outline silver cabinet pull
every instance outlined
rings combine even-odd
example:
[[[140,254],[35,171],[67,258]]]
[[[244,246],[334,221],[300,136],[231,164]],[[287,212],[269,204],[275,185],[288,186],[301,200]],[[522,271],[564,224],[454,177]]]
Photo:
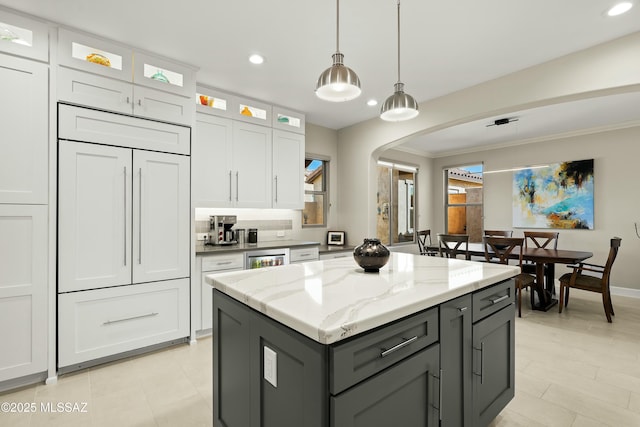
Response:
[[[232,200],[232,172],[230,169],[229,174],[229,202],[233,201]]]
[[[104,322],[103,321],[103,325],[108,325],[122,322],[132,320],[156,316],[160,313],[154,312],[150,313],[141,315],[118,319],[114,320],[108,320]]]
[[[141,264],[142,256],[142,208],[143,202],[142,204],[143,199],[142,194],[142,168],[139,168],[139,221],[138,226],[139,250],[138,263]]]
[[[232,263],[232,261],[226,261],[224,262],[218,262],[215,264],[220,266],[223,265],[228,265]]]
[[[442,421],[443,407],[443,371],[441,368],[439,371],[439,405],[438,409],[439,415],[439,420]]]
[[[138,99],[138,106],[142,106],[141,99]]]
[[[124,175],[123,200],[123,220],[124,236],[123,240],[124,258],[124,266],[127,267],[127,222],[126,217],[127,219],[127,202],[126,204],[127,196],[127,169],[125,165],[123,175]]]
[[[465,312],[468,308],[467,306],[463,306],[465,307],[460,307],[459,306],[458,311],[461,313]]]
[[[479,351],[480,351],[480,372],[479,374],[475,372],[474,371],[474,375],[479,376],[480,376],[480,384],[483,384],[484,368],[484,342],[481,342],[481,346],[480,348],[474,347],[474,350]]]
[[[236,171],[236,201],[240,200],[239,199],[239,171]]]
[[[129,104],[130,102],[130,98],[128,95],[126,98],[126,103]]]
[[[380,357],[385,357],[390,354],[408,345],[417,340],[418,336],[415,336],[402,342],[389,349],[381,351]]]
[[[278,178],[276,174],[275,179],[275,201],[277,204],[278,200]]]
[[[505,300],[510,297],[509,296],[508,294],[500,297],[490,299],[490,300],[492,304],[496,304]]]

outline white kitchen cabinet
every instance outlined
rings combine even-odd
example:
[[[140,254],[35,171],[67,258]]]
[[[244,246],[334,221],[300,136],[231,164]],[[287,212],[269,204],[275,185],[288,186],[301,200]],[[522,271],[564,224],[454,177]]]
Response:
[[[185,156],[67,141],[59,141],[59,189],[58,240],[59,253],[58,270],[58,292],[67,292],[100,288],[151,281],[189,277],[189,159]]]
[[[292,248],[290,250],[290,263],[296,263],[310,261],[314,261],[319,259],[319,249],[318,245],[313,247],[300,248],[296,249]]]
[[[58,365],[62,368],[92,360],[186,337],[189,333],[189,278],[181,279],[63,294],[58,295]]]
[[[47,371],[47,297],[48,291],[47,274],[47,209],[46,205],[0,205],[0,326],[0,342],[2,346],[0,353],[0,382]]]
[[[273,175],[273,207],[285,209],[304,209],[304,171],[305,149],[305,136],[302,134],[294,133],[277,129],[273,129],[273,149],[272,153]]]
[[[198,278],[200,281],[199,289],[196,290],[200,297],[200,303],[201,315],[199,321],[199,327],[196,327],[197,330],[208,330],[212,328],[212,303],[213,289],[205,280],[206,275],[225,272],[244,270],[244,253],[230,253],[230,254],[206,256],[200,256],[200,269],[198,269]]]
[[[196,116],[196,122],[192,150],[192,200],[196,206],[213,207],[234,207],[232,195],[233,176],[232,165],[232,159],[233,137],[232,133],[233,123],[231,119],[205,114],[198,112]]]
[[[134,51],[129,47],[84,34],[60,28],[58,48],[59,61],[58,76],[58,100],[147,118],[182,124],[191,125],[194,117],[193,93],[195,89],[194,72],[190,68],[173,62]]]
[[[48,114],[48,65],[37,62],[0,54],[0,91],[2,98],[0,105],[0,120],[2,131],[0,139],[0,203],[31,204],[46,204],[48,200],[48,129],[49,125]],[[0,39],[0,44],[6,43]]]
[[[49,38],[48,27],[46,23],[4,10],[0,10],[0,20],[3,36],[0,40],[0,51],[40,61],[49,62]]]
[[[271,208],[271,183],[272,169],[270,160],[272,151],[272,132],[270,128],[248,123],[233,121],[233,153],[232,168],[235,180],[234,189],[234,202],[236,207],[259,208]]]
[[[271,198],[271,163],[272,137],[270,128],[206,114],[198,113],[197,116],[192,161],[193,161],[193,201],[197,206],[212,207],[267,208],[272,207]]]

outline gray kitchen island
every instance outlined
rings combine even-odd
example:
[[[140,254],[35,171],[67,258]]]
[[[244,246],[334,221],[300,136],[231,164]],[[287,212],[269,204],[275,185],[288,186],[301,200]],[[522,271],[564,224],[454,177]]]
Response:
[[[206,280],[213,288],[213,379],[214,425],[229,427],[265,427],[438,426],[483,426],[489,424],[514,396],[514,287],[512,277],[520,272],[517,267],[392,252],[389,263],[377,273],[365,273],[351,257],[208,276]]]

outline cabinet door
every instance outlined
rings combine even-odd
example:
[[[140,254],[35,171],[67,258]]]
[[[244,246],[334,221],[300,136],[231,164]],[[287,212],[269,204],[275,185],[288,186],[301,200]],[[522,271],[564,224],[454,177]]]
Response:
[[[132,114],[133,106],[133,88],[131,83],[81,71],[75,70],[60,66],[58,69],[58,78],[57,91],[59,100],[103,109],[126,114]]]
[[[129,284],[131,283],[131,187],[132,169],[131,150],[129,149],[66,141],[59,141],[58,232],[58,292],[66,292]]]
[[[472,426],[472,329],[472,295],[465,295],[442,304],[440,308],[440,325],[441,373],[442,389],[443,395],[441,413],[441,426]]]
[[[190,186],[189,157],[170,154],[134,150],[133,160],[133,282],[137,283],[185,277],[189,277],[190,261]]]
[[[304,170],[305,148],[305,136],[300,134],[274,129],[273,132],[273,177],[274,181],[273,194],[273,207],[287,209],[304,209]]]
[[[0,203],[29,204],[47,204],[48,161],[48,65],[0,54],[0,92],[2,96],[0,111],[2,134],[0,138]]]
[[[515,306],[513,301],[509,306],[473,325],[473,345],[475,356],[473,378],[473,416],[478,425],[488,425],[500,412],[514,396],[514,385],[515,363],[514,351],[515,345]]]
[[[133,114],[142,117],[191,126],[195,113],[195,106],[193,99],[149,88],[136,85],[133,90],[134,96]]]
[[[0,353],[0,382],[40,372],[46,371],[47,367],[47,227],[47,205],[4,205],[0,204],[0,326],[0,342],[2,346]]]
[[[208,207],[232,207],[232,140],[232,121],[229,119],[217,117],[197,112],[195,134],[193,141],[192,154],[192,200],[197,206]]]
[[[233,165],[235,185],[233,189],[235,196],[234,200],[236,207],[265,208],[271,208],[271,176],[272,132],[270,128],[237,121],[233,123]]]
[[[439,344],[435,344],[408,358],[366,381],[336,396],[331,396],[331,427],[353,427],[357,426],[378,427],[398,426],[411,427],[437,426],[439,422],[437,407],[439,407],[439,357],[440,351]]]

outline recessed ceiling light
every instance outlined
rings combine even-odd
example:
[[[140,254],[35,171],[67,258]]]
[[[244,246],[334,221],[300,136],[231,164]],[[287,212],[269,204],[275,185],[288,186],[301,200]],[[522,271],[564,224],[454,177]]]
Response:
[[[263,63],[265,58],[258,54],[253,54],[249,57],[249,61],[254,64],[256,64],[258,65]]]
[[[367,105],[370,106],[374,106],[378,104],[377,100],[373,99],[371,99],[367,101]]]
[[[630,2],[622,2],[615,5],[608,10],[607,15],[610,16],[617,16],[622,14],[628,11],[632,8],[633,4]]]

